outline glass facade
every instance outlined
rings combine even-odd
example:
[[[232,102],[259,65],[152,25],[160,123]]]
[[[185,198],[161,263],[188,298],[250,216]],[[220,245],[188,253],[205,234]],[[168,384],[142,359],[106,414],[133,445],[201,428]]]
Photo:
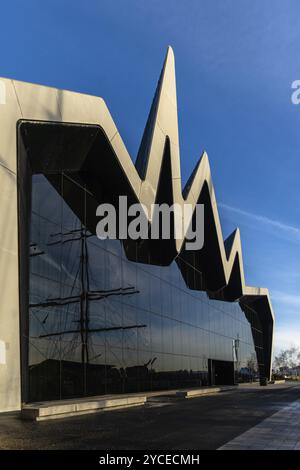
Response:
[[[230,303],[209,299],[205,292],[188,289],[177,263],[184,269],[184,260],[179,260],[166,267],[140,263],[127,260],[121,241],[115,240],[100,240],[89,231],[89,193],[76,175],[62,173],[46,177],[41,174],[32,175],[32,185],[30,235],[28,355],[29,401],[49,400],[94,395],[201,386],[212,383],[211,370],[212,361],[226,361],[232,364],[232,381],[254,379],[263,356],[262,330],[257,314],[235,302]],[[71,195],[76,204],[76,211],[68,203]]]

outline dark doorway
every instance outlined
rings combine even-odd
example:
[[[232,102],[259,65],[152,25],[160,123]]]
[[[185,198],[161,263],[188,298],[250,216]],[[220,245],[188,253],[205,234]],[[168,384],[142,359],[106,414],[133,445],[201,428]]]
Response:
[[[209,381],[210,385],[234,385],[234,363],[230,361],[225,361],[215,360],[209,359]]]

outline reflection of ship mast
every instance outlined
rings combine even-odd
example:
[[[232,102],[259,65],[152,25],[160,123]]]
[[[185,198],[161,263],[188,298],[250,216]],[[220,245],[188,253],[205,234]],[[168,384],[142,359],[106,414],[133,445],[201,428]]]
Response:
[[[68,329],[56,332],[42,334],[37,337],[42,338],[61,336],[67,334],[80,334],[81,342],[81,361],[84,365],[90,363],[88,341],[89,337],[89,333],[96,333],[119,330],[124,330],[140,328],[144,328],[148,325],[140,324],[135,324],[123,326],[121,325],[109,327],[93,328],[89,328],[89,302],[101,300],[111,296],[124,296],[139,293],[134,287],[130,287],[105,290],[90,290],[90,285],[88,265],[89,261],[88,253],[87,238],[94,236],[87,232],[86,228],[82,226],[80,229],[56,233],[49,236],[54,237],[60,236],[61,239],[47,243],[48,246],[59,245],[75,241],[80,241],[80,265],[76,275],[75,281],[80,272],[80,294],[63,297],[49,298],[42,302],[29,304],[29,308],[39,308],[39,309],[63,306],[79,303],[80,319],[75,321],[79,323],[79,328],[75,329]],[[38,250],[37,243],[30,243],[31,251],[30,256],[45,255],[44,251]],[[43,324],[47,321],[48,313],[42,322]],[[66,239],[62,238],[70,237]],[[78,234],[75,238],[73,237]]]

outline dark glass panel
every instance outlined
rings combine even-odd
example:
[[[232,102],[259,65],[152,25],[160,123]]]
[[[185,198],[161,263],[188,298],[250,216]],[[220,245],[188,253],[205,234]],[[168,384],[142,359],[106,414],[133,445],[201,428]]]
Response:
[[[78,175],[33,175],[32,198],[30,264],[29,354],[30,400],[47,400],[79,396],[198,386],[209,384],[208,360],[234,362],[236,378],[241,381],[257,377],[258,366],[263,366],[263,348],[262,328],[257,314],[248,307],[243,311],[239,304],[210,300],[206,293],[188,289],[186,282],[193,287],[197,275],[192,265],[180,260],[180,271],[176,262],[167,267],[142,264],[127,260],[121,242],[114,240],[100,240],[90,231],[93,225],[92,202]]]
[[[162,319],[161,315],[151,314],[151,348],[152,352],[158,353],[162,351]]]

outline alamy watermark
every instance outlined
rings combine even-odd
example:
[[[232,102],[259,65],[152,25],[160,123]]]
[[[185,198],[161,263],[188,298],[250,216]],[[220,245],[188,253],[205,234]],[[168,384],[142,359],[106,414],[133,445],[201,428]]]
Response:
[[[300,104],[300,80],[294,80],[291,85],[291,88],[294,90],[291,95],[291,100],[294,105],[296,105]]]
[[[185,248],[188,250],[199,250],[203,247],[204,241],[204,204],[199,204],[193,205],[187,203],[183,205],[176,203],[170,206],[167,204],[152,204],[150,210],[143,204],[139,203],[133,204],[128,206],[127,196],[120,196],[117,211],[114,205],[107,203],[100,204],[96,211],[96,216],[101,218],[96,227],[96,234],[99,239],[129,239],[133,240],[146,239],[158,240],[175,239],[181,240],[185,239]]]

